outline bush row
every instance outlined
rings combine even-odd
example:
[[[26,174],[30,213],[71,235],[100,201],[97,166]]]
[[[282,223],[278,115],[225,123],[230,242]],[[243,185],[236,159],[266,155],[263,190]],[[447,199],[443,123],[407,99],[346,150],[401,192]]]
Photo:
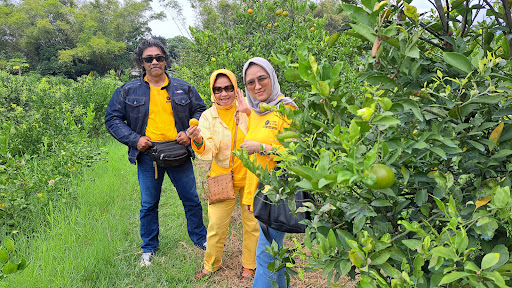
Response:
[[[120,83],[112,76],[101,78],[90,76],[84,76],[75,81],[59,77],[42,77],[38,75],[14,76],[0,71],[0,110],[0,196],[0,218],[2,222],[2,232],[7,233],[21,229],[31,229],[43,222],[45,210],[50,202],[66,202],[73,199],[70,179],[85,167],[101,159],[101,148],[95,139],[106,132],[103,122],[105,108],[114,90]]]

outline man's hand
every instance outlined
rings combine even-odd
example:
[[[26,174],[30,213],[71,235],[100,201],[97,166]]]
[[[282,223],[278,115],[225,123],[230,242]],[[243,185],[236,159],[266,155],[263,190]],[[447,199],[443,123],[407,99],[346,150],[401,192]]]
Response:
[[[151,140],[149,137],[145,136],[141,136],[138,141],[137,145],[137,149],[142,152],[146,151],[148,148],[152,146]]]
[[[255,213],[254,212],[250,210],[252,210],[252,205],[245,205],[246,211],[251,214]]]
[[[184,146],[189,146],[191,142],[190,138],[187,136],[185,132],[182,131],[177,134],[176,141],[180,144]]]

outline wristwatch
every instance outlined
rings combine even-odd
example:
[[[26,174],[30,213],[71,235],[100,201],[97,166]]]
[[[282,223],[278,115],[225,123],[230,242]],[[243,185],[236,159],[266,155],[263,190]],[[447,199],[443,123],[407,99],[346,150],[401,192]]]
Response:
[[[259,154],[264,156],[264,155],[268,154],[266,152],[266,145],[264,144],[259,145],[261,146],[261,150],[260,150]]]

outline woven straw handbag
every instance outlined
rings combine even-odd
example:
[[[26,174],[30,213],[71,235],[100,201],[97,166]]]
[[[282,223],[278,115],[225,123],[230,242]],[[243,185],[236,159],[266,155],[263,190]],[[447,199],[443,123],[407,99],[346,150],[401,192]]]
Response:
[[[211,177],[207,175],[208,190],[207,194],[209,202],[209,204],[235,199],[234,190],[234,177],[232,168],[234,164],[234,157],[231,152],[230,170],[229,172]],[[236,124],[233,145],[231,151],[236,147],[236,143],[239,120],[238,109],[235,114],[235,120]]]

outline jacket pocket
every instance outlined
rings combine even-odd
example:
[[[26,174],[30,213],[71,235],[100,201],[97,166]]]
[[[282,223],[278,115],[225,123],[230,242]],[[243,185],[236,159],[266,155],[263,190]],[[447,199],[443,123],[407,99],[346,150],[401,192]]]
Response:
[[[134,97],[127,97],[125,101],[126,105],[127,113],[130,116],[142,116],[144,112],[145,108],[145,100],[144,98]]]
[[[182,95],[173,98],[173,99],[175,103],[180,105],[185,106],[189,104],[190,102],[190,100],[188,96],[186,95],[180,96]]]

